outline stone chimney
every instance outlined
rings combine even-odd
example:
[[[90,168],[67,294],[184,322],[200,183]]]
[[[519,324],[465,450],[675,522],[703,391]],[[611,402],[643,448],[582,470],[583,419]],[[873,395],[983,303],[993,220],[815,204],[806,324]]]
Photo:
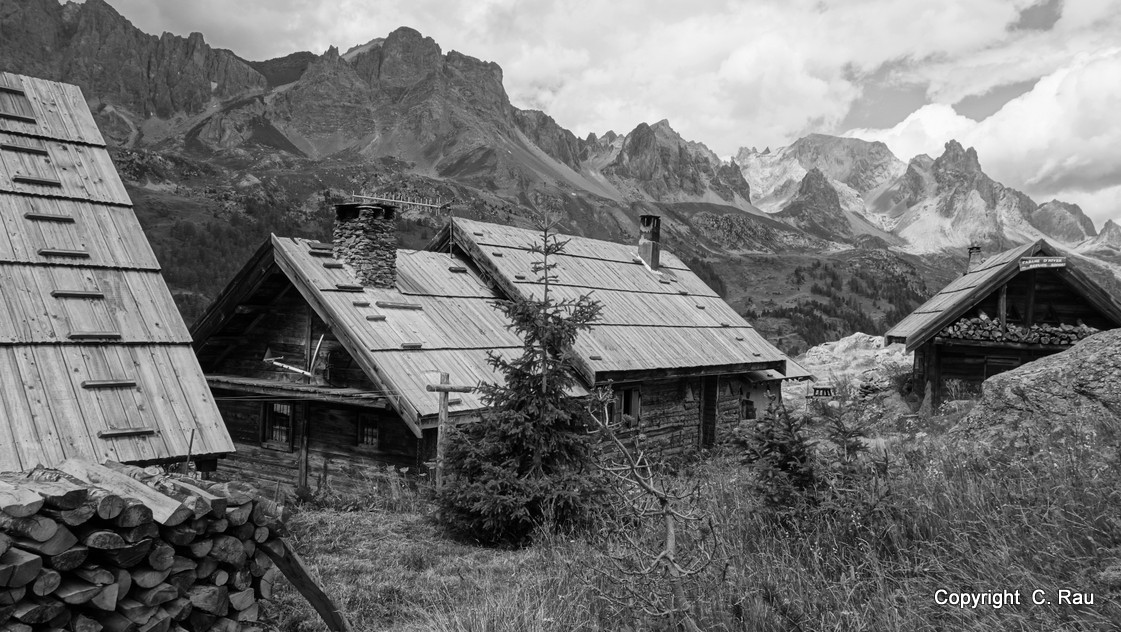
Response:
[[[359,283],[368,288],[396,289],[396,258],[397,244],[395,223],[396,207],[389,205],[349,203],[336,205],[336,218],[332,235],[334,257],[354,268]]]
[[[653,270],[658,270],[660,263],[660,217],[656,215],[640,215],[640,235],[638,245],[638,253],[642,260]]]
[[[982,262],[981,247],[976,245],[970,245],[968,248],[968,253],[967,264],[965,272],[966,274],[972,271]]]

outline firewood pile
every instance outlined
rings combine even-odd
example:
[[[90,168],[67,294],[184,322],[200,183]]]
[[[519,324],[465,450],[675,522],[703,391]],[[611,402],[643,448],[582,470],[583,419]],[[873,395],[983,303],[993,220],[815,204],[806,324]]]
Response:
[[[990,318],[982,313],[979,317],[963,318],[944,328],[940,335],[947,338],[1054,345],[1071,345],[1086,337],[1101,331],[1080,322],[1076,325],[1064,324],[1058,325],[1034,324],[1029,327],[1012,325],[1003,328],[998,320]]]
[[[40,469],[0,476],[0,632],[67,630],[74,632],[107,632],[230,631],[258,629],[259,600],[271,598],[274,582],[282,575],[274,563],[284,552],[282,507],[258,497],[253,487],[238,483],[217,483],[161,474],[154,470],[112,463],[101,465],[71,458],[54,469]]]

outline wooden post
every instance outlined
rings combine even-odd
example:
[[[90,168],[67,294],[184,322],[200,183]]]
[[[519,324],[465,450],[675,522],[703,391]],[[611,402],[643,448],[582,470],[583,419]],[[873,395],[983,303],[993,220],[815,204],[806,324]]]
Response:
[[[449,394],[447,391],[439,392],[439,406],[437,436],[437,446],[435,482],[437,490],[441,488],[443,483],[443,477],[446,441],[445,436],[448,423]],[[440,385],[450,385],[450,380],[449,374],[444,372],[440,372]]]
[[[437,434],[437,450],[435,484],[438,490],[443,483],[444,455],[446,442],[445,437],[445,432],[449,424],[449,396],[450,392],[467,393],[477,390],[475,386],[467,386],[451,385],[449,374],[441,371],[439,385],[430,384],[425,387],[428,392],[436,392],[440,394],[440,399]]]
[[[998,313],[1000,325],[1002,331],[1007,331],[1007,282],[1000,287],[998,298]]]
[[[1027,287],[1025,297],[1024,324],[1029,327],[1034,324],[1035,291],[1036,289],[1036,270],[1031,270],[1026,273]]]
[[[299,408],[302,413],[300,423],[293,427],[293,431],[299,433],[297,439],[297,487],[308,487],[309,454],[308,450],[310,426],[311,403],[306,401]],[[313,325],[315,314],[310,304],[306,304],[305,350],[305,370],[310,374],[304,376],[305,383],[312,384],[313,360]],[[293,414],[297,410],[297,406],[293,405]]]

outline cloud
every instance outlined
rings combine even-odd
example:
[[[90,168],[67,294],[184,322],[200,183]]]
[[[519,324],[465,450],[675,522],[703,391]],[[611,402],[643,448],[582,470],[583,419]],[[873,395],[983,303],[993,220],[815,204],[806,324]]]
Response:
[[[1056,198],[1085,204],[1084,209],[1099,221],[1120,215],[1121,167],[1121,125],[1117,125],[1117,112],[1121,112],[1121,48],[1113,48],[1090,54],[1080,54],[1063,67],[1040,79],[1033,89],[1005,104],[998,112],[980,122],[959,115],[946,105],[927,105],[891,129],[852,129],[847,135],[885,142],[897,154],[906,158],[922,152],[938,156],[946,140],[952,138],[977,149],[984,170],[998,181],[1023,190],[1037,200]]]
[[[374,0],[242,0],[234,11],[226,0],[107,0],[147,33],[203,31],[209,42],[256,61],[302,50],[321,52],[333,44],[343,50],[408,25],[435,39],[443,47],[502,65],[506,89],[515,106],[542,109],[579,136],[613,130],[626,133],[639,123],[667,119],[684,137],[704,143],[724,157],[744,146],[782,146],[809,132],[839,133],[845,120],[882,128],[867,133],[888,138],[903,156],[920,151],[939,153],[946,137],[970,138],[998,179],[1031,192],[1096,190],[1114,184],[1117,159],[1107,154],[1118,127],[1107,115],[1118,105],[1110,87],[1120,85],[1108,52],[1121,32],[1121,0],[1075,0],[1046,2],[1047,18],[1034,17],[1040,0],[941,0],[933,4],[898,0],[755,0],[751,2],[656,0],[475,0],[471,2]],[[1037,82],[1032,90],[1012,100],[979,126],[949,107],[965,98],[999,94],[997,87]],[[900,109],[877,106],[875,94],[925,95],[925,105],[899,123]]]
[[[859,100],[864,79],[891,65],[900,82],[930,86],[931,99],[952,103],[965,95],[983,93],[1004,81],[1039,77],[1070,57],[1070,39],[1112,36],[1110,12],[1072,1],[1052,28],[1042,31],[1012,29],[1034,0],[946,0],[926,5],[896,0],[756,0],[747,4],[704,0],[686,3],[675,0],[568,0],[561,2],[495,0],[449,3],[444,0],[338,0],[329,4],[305,0],[243,0],[234,12],[221,0],[109,0],[120,11],[147,32],[205,32],[208,41],[250,59],[267,59],[303,49],[319,53],[332,43],[344,50],[407,24],[434,38],[442,47],[499,63],[505,69],[506,89],[517,106],[543,108],[574,132],[628,131],[640,122],[667,118],[684,136],[705,142],[722,155],[732,155],[740,145],[781,145],[809,131],[833,132],[854,106],[875,108]],[[1028,45],[1041,52],[1026,55]]]

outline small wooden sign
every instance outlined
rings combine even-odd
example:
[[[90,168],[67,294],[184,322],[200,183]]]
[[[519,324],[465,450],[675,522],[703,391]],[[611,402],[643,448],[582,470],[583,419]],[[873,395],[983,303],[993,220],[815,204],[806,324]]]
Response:
[[[1019,270],[1024,271],[1045,268],[1062,268],[1066,266],[1066,257],[1025,257],[1020,259]]]

